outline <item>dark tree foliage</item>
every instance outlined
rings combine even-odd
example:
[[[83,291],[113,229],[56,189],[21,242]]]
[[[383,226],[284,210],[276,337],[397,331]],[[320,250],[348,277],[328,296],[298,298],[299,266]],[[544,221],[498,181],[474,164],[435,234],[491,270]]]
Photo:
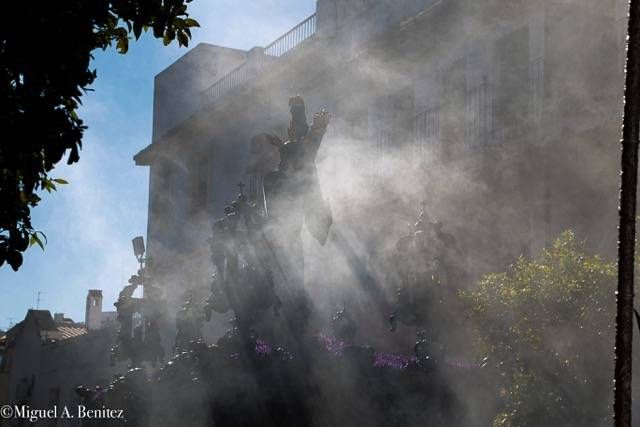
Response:
[[[49,174],[57,163],[68,153],[67,164],[78,162],[83,133],[86,127],[76,113],[82,96],[96,77],[96,71],[89,68],[94,49],[106,49],[114,43],[119,53],[126,53],[130,35],[138,39],[143,31],[151,31],[156,38],[162,38],[165,45],[177,40],[180,46],[187,46],[191,36],[190,28],[199,26],[195,20],[188,17],[187,5],[192,0],[65,0],[32,2],[12,1],[3,3],[3,23],[0,27],[0,124],[3,134],[0,140],[0,267],[6,262],[16,271],[22,263],[22,252],[35,243],[42,247],[44,234],[33,229],[29,211],[41,201],[38,192],[56,190],[56,184],[66,184],[64,180],[51,178]]]

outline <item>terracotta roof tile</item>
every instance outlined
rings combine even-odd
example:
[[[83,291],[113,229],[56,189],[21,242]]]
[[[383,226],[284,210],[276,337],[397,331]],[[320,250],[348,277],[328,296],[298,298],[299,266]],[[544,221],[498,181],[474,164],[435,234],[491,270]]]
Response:
[[[83,327],[67,326],[58,326],[57,329],[60,332],[62,340],[76,337],[87,334],[87,330]]]

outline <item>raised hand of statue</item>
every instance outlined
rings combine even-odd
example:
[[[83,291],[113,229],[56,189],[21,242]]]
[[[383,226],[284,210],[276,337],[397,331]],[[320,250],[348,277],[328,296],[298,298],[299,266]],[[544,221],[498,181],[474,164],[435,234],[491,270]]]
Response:
[[[325,109],[321,109],[320,111],[314,114],[313,122],[311,127],[312,131],[319,133],[324,133],[329,123],[331,118],[331,114]]]

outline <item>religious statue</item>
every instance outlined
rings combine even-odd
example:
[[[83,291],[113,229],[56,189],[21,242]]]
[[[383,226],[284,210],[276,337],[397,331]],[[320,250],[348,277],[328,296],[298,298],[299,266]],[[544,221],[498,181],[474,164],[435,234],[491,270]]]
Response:
[[[266,173],[264,177],[264,211],[268,220],[265,230],[269,241],[273,243],[274,249],[286,275],[285,282],[301,283],[304,276],[304,259],[300,234],[303,224],[313,237],[322,245],[326,242],[332,222],[331,212],[321,193],[315,162],[317,153],[330,120],[330,114],[323,109],[314,115],[313,123],[309,126],[307,122],[305,103],[299,95],[289,99],[290,115],[290,122],[288,130],[288,140],[283,142],[276,136],[264,134],[256,140],[265,142],[278,148],[279,160],[277,170]]]
[[[212,311],[223,313],[232,308],[236,316],[236,322],[242,328],[247,329],[259,311],[273,307],[276,315],[281,302],[275,293],[272,273],[269,269],[268,252],[263,232],[264,218],[258,213],[255,204],[249,203],[243,189],[245,185],[239,184],[240,192],[231,205],[224,208],[225,216],[215,221],[212,228],[213,235],[210,240],[213,263],[216,271],[213,277],[210,296],[206,299],[205,318],[209,321]]]
[[[399,282],[396,294],[396,308],[389,318],[391,330],[395,330],[397,322],[410,326],[426,327],[434,322],[442,308],[447,295],[454,285],[454,280],[459,277],[454,268],[451,259],[452,250],[457,250],[454,237],[442,230],[442,224],[438,222],[430,222],[423,208],[412,229],[411,233],[400,238],[396,245],[395,264],[398,270]]]
[[[202,330],[203,316],[193,300],[193,295],[188,291],[186,298],[176,316],[176,334],[174,347],[174,351],[177,353],[185,351],[189,348],[189,344],[202,338]]]
[[[134,367],[140,366],[141,361],[149,361],[154,365],[164,357],[164,352],[160,340],[159,325],[164,305],[160,290],[156,287],[145,281],[145,268],[141,268],[137,275],[133,275],[129,280],[129,284],[124,287],[120,293],[118,299],[114,304],[117,310],[117,320],[120,325],[116,339],[116,345],[112,348],[111,360],[112,364],[120,360],[129,359]],[[140,285],[143,290],[143,296],[139,298],[133,297],[134,292]]]

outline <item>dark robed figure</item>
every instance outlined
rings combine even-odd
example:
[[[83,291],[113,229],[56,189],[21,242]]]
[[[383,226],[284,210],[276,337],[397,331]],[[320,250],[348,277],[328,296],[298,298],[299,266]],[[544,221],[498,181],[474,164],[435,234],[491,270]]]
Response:
[[[323,110],[315,114],[311,127],[307,122],[305,104],[301,97],[297,96],[289,99],[291,118],[288,130],[288,140],[284,142],[271,135],[264,135],[264,140],[278,147],[280,160],[277,170],[267,173],[264,178],[264,202],[269,225],[266,229],[269,240],[274,243],[274,248],[282,265],[286,282],[301,283],[304,279],[304,261],[302,243],[300,235],[303,224],[312,236],[322,245],[326,242],[332,221],[330,210],[322,195],[315,163],[316,156],[330,119],[329,113]]]

